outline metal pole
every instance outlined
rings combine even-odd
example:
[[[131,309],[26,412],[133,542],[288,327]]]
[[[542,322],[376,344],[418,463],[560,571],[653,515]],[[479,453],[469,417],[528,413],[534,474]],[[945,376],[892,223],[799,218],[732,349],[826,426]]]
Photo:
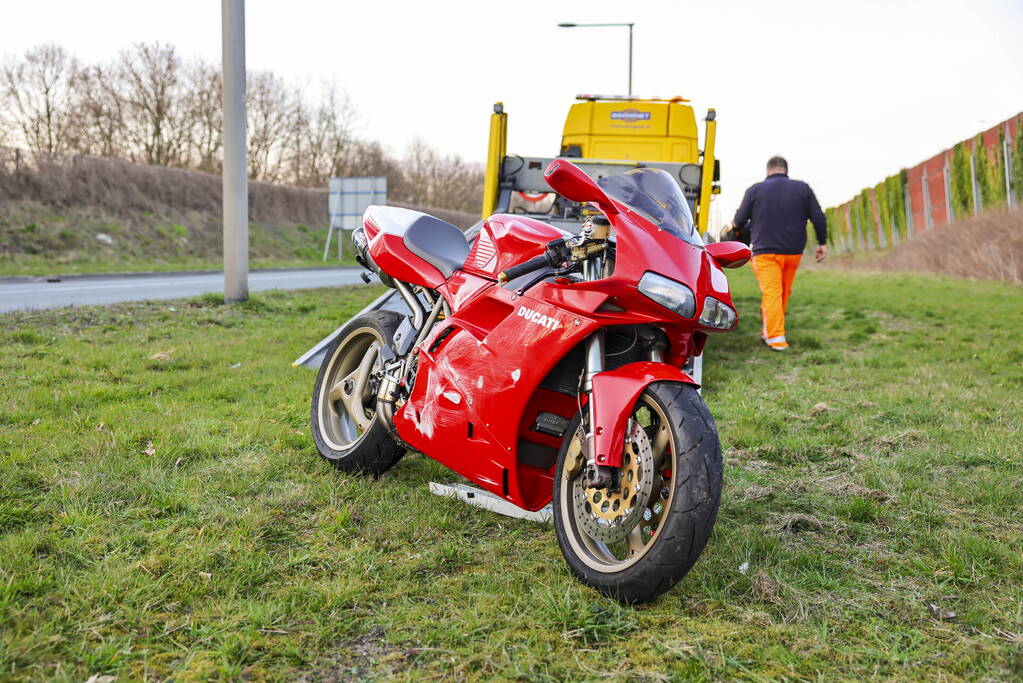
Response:
[[[1008,123],[1005,124],[1006,134],[1003,139],[1003,154],[1004,170],[1006,193],[1006,204],[1008,209],[1012,209],[1014,203],[1012,182],[1011,173],[1011,148]],[[1021,134],[1018,130],[1017,135]]]
[[[906,241],[913,239],[913,233],[916,231],[917,227],[913,217],[913,197],[909,197],[909,182],[907,178],[905,185],[902,189],[902,200],[905,201],[905,237]]]
[[[884,232],[879,203],[877,201],[876,192],[870,191],[870,200],[871,219],[877,238],[878,249],[888,248],[887,237]]]
[[[326,240],[322,261],[326,261],[328,257],[330,248],[331,240],[334,230],[332,219],[328,228],[328,234]]]
[[[633,93],[632,85],[633,63],[633,32],[634,22],[624,23],[593,23],[579,24],[571,22],[558,23],[558,27],[563,28],[596,27],[627,27],[629,31],[628,80],[628,97],[631,98]],[[495,109],[495,113],[499,113]]]
[[[931,211],[932,211],[929,185],[928,178],[928,170],[926,164],[924,164],[922,170],[922,183],[924,206],[924,226],[925,230],[929,230],[933,228]]]
[[[634,24],[628,24],[629,32],[629,45],[628,74],[628,96],[631,98],[633,94],[633,29]]]
[[[953,214],[953,210],[951,200],[951,181],[950,166],[947,151],[944,158],[943,175],[943,189],[945,196],[946,220],[946,224],[952,223],[954,219]]]
[[[971,150],[970,157],[971,188],[973,201],[973,211],[974,215],[978,215],[980,212],[980,199],[978,189],[975,164],[974,150]]]
[[[224,296],[225,302],[240,302],[248,299],[248,207],[245,83],[246,74],[245,57],[244,0],[222,0],[223,131],[223,228]]]
[[[893,247],[902,243],[902,237],[900,233],[897,218],[897,207],[900,200],[892,193],[889,187],[886,194],[886,198],[889,211],[889,226]]]

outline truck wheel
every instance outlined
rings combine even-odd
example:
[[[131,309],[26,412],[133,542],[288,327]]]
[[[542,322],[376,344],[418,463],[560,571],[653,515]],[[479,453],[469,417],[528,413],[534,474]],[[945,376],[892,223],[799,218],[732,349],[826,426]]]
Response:
[[[716,519],[722,484],[722,457],[716,427],[696,389],[691,385],[667,381],[650,384],[637,400],[630,418],[617,491],[587,488],[584,482],[583,432],[578,414],[573,422],[559,452],[554,485],[554,520],[558,543],[572,572],[584,583],[613,598],[628,603],[645,602],[670,589],[691,569],[707,542]]]
[[[404,448],[395,441],[378,418],[376,407],[376,385],[370,376],[379,366],[379,349],[385,345],[390,346],[402,317],[390,311],[375,311],[353,319],[328,347],[314,386],[311,415],[313,438],[319,454],[337,469],[345,472],[378,475],[392,467],[404,454]]]

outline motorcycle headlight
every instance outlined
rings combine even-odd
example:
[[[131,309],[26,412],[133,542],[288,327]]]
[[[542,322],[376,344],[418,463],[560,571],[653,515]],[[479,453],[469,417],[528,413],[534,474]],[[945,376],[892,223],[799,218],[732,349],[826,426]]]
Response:
[[[725,330],[731,330],[735,325],[737,318],[735,310],[730,306],[712,297],[707,296],[705,299],[702,313],[698,321],[700,325],[714,329]]]
[[[652,272],[647,272],[641,279],[638,286],[639,291],[652,300],[685,318],[691,318],[695,313],[695,296],[691,289],[683,284]]]

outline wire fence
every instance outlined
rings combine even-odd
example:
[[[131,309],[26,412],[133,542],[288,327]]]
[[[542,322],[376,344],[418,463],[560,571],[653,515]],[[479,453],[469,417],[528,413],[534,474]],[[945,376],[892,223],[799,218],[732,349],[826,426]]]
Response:
[[[889,177],[841,205],[827,209],[829,225],[829,246],[838,253],[882,249],[900,244],[919,234],[986,211],[1018,207],[1023,201],[1023,113],[1020,113],[914,166]]]

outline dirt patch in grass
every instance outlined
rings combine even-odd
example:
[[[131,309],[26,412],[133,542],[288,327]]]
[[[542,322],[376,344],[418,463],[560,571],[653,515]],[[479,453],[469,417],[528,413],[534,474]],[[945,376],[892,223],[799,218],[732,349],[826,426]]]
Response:
[[[810,515],[796,513],[782,516],[779,520],[777,525],[778,529],[784,533],[793,534],[807,532],[821,531],[825,525],[818,519]]]
[[[294,679],[303,683],[348,683],[362,681],[372,678],[390,678],[401,672],[408,670],[422,651],[412,648],[401,648],[387,643],[383,629],[375,628],[362,635],[335,643],[331,649],[337,654],[317,662],[311,670],[298,672]]]

